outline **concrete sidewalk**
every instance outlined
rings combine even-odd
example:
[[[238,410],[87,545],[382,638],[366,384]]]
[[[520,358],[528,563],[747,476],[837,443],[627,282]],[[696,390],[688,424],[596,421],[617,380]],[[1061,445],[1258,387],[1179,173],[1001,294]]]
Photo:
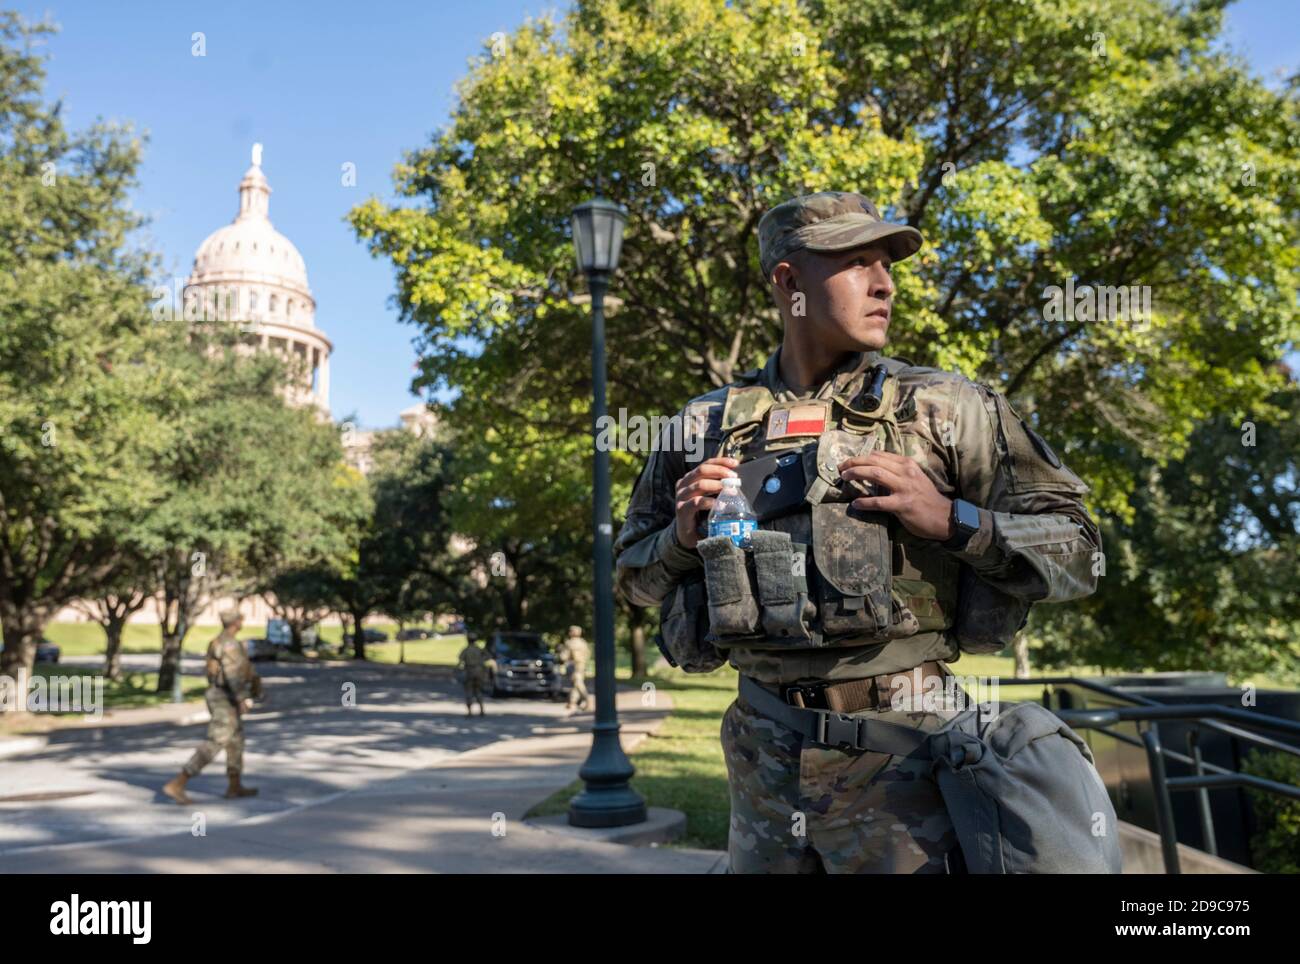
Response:
[[[432,765],[347,789],[310,804],[213,828],[203,837],[187,832],[120,840],[38,846],[0,855],[0,873],[312,873],[316,872],[585,873],[719,873],[725,863],[725,853],[663,847],[635,847],[584,840],[526,825],[521,819],[528,809],[575,779],[591,745],[590,713],[532,728],[533,735],[505,739],[455,755]],[[618,694],[623,745],[629,752],[662,724],[672,707],[669,694],[658,692],[656,708],[642,708],[639,690]],[[192,813],[202,813],[205,803],[197,798]]]

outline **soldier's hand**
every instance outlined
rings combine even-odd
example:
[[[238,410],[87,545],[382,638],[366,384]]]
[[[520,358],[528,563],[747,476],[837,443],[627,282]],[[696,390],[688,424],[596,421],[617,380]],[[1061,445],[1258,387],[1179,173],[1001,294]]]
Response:
[[[890,512],[895,515],[907,530],[918,537],[943,541],[953,537],[950,530],[952,500],[938,492],[930,478],[913,459],[896,453],[874,451],[866,455],[849,458],[839,464],[838,469],[843,480],[871,483],[883,487],[883,494],[860,497],[853,500],[852,507],[862,510]]]
[[[252,709],[254,704],[254,700],[250,698],[245,698],[241,703],[242,710],[246,712]]]
[[[723,478],[733,477],[737,474],[733,469],[740,464],[736,458],[716,457],[705,461],[682,477],[676,488],[676,533],[679,544],[686,549],[694,549],[698,542],[696,527],[698,514],[711,509],[715,501],[714,495],[721,491]]]

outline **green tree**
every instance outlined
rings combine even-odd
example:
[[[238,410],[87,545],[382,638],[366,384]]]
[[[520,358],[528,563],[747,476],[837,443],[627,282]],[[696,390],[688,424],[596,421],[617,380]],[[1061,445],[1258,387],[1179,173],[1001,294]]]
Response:
[[[281,465],[275,479],[278,511],[246,560],[253,575],[252,589],[260,593],[273,611],[290,625],[292,651],[302,652],[302,633],[329,613],[332,578],[343,570],[356,534],[365,523],[371,505],[362,474],[344,463],[337,431],[314,426],[287,440],[289,460]],[[282,445],[272,450],[284,453]],[[299,471],[294,471],[295,454]]]
[[[173,322],[183,326],[168,360],[174,370],[187,373],[190,395],[174,426],[178,437],[160,471],[166,480],[166,498],[143,519],[137,538],[154,559],[163,593],[161,693],[171,686],[183,643],[197,613],[213,598],[229,594],[239,598],[263,591],[267,577],[299,561],[331,557],[347,552],[346,528],[364,514],[360,485],[343,463],[338,431],[311,408],[290,405],[285,398],[286,385],[301,374],[274,353],[250,351],[235,326],[196,322]]]
[[[533,545],[554,537],[556,516],[530,507],[588,491],[589,326],[566,227],[571,208],[598,191],[626,206],[630,215],[608,323],[610,406],[645,415],[674,411],[684,399],[759,363],[780,338],[780,323],[758,271],[755,226],[774,202],[803,191],[850,187],[921,229],[929,244],[894,271],[898,294],[890,352],[979,378],[1001,389],[1092,485],[1092,507],[1128,521],[1144,465],[1181,458],[1198,424],[1221,417],[1238,423],[1283,385],[1274,363],[1296,338],[1300,135],[1296,85],[1271,92],[1214,43],[1223,34],[1222,4],[1177,5],[1161,0],[1091,0],[971,5],[952,0],[863,4],[840,0],[580,0],[564,18],[531,20],[472,64],[452,120],[396,168],[397,206],[369,199],[350,214],[359,237],[396,266],[399,304],[423,347],[417,387],[455,390],[442,420],[491,456],[467,460],[466,492],[503,491],[517,478],[537,482],[514,502],[510,536]],[[1149,288],[1152,311],[1091,318],[1085,304],[1051,311],[1051,289]],[[491,546],[502,528],[482,501],[462,532]],[[616,505],[624,504],[639,459],[620,451],[614,461]],[[590,525],[576,510],[563,516],[569,533]]]
[[[330,595],[332,607],[351,617],[353,657],[365,660],[364,621],[371,613],[382,612],[403,622],[419,613],[447,611],[458,595],[462,578],[450,554],[451,531],[446,504],[452,484],[449,474],[450,450],[436,439],[397,429],[376,433],[371,447],[372,467],[368,479],[368,512],[359,528],[351,530],[352,546],[341,569],[333,575]]]
[[[453,609],[462,580],[451,560],[450,547],[452,532],[447,498],[454,489],[451,450],[431,436],[396,430],[380,434],[376,447],[376,470],[373,475],[374,535],[368,548],[368,558],[380,576],[379,607],[401,624],[429,612],[445,613]]]
[[[1243,424],[1220,417],[1197,426],[1184,457],[1161,466],[1149,461],[1137,468],[1145,482],[1131,495],[1132,521],[1108,518],[1103,530],[1107,569],[1096,594],[1075,607],[1049,607],[1033,613],[1027,635],[1041,641],[1040,659],[1053,665],[1084,664],[1115,670],[1215,669],[1242,680],[1266,670],[1270,676],[1300,684],[1300,413],[1300,384],[1293,381]]]
[[[0,13],[0,621],[5,643],[0,672],[9,676],[32,668],[35,641],[54,612],[76,598],[94,595],[113,568],[120,549],[112,537],[162,499],[162,482],[150,471],[172,440],[166,418],[179,376],[152,364],[162,335],[150,323],[144,281],[154,261],[127,243],[128,234],[142,222],[127,203],[140,156],[140,142],[126,129],[102,125],[74,135],[61,124],[60,107],[42,100],[43,66],[32,46],[53,28],[28,25],[13,13]]]
[[[130,617],[144,607],[155,591],[152,567],[131,550],[127,549],[120,553],[112,571],[103,581],[92,598],[79,600],[73,604],[105,630],[105,658],[103,675],[109,680],[121,680],[121,651],[122,633]]]
[[[577,4],[562,25],[533,20],[472,66],[452,122],[396,169],[397,190],[423,204],[388,207],[373,198],[351,214],[359,234],[397,266],[400,304],[427,346],[418,383],[459,388],[456,423],[468,431],[529,423],[562,435],[585,430],[587,324],[572,300],[580,287],[565,229],[570,208],[599,188],[629,208],[631,216],[615,291],[625,303],[609,320],[612,395],[635,411],[667,410],[703,383],[721,384],[761,359],[779,338],[779,323],[757,271],[754,229],[764,209],[795,191],[851,185],[919,225],[930,241],[923,255],[900,265],[895,349],[917,360],[961,369],[1006,387],[1095,481],[1097,502],[1120,510],[1133,481],[1106,447],[1121,444],[1161,458],[1180,452],[1196,418],[1249,405],[1277,383],[1269,364],[1297,331],[1295,179],[1300,154],[1295,94],[1269,92],[1229,56],[1209,48],[1223,27],[1218,8],[1179,11],[1160,0],[967,6],[950,0],[885,4],[594,0]],[[1043,289],[1070,279],[1090,285],[1151,285],[1156,306],[1151,319],[1048,322]]]

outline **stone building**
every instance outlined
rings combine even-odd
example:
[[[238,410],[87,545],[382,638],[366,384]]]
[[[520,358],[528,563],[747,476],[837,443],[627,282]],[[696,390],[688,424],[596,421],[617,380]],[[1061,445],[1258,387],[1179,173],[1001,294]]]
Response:
[[[310,289],[304,260],[292,242],[274,228],[269,218],[270,187],[261,167],[261,144],[253,146],[253,162],[239,183],[239,207],[235,220],[211,233],[199,247],[183,294],[187,318],[203,313],[241,321],[245,332],[260,348],[277,352],[298,365],[299,377],[288,393],[294,404],[314,404],[327,415],[329,411],[330,358],[332,343],[315,324],[316,303]]]

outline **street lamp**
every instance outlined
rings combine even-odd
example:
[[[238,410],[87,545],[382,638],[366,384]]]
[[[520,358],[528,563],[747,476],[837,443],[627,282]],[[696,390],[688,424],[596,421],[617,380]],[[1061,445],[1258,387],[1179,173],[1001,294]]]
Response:
[[[626,215],[615,203],[599,198],[580,204],[572,213],[572,232],[579,267],[586,276],[591,297],[593,325],[592,379],[593,383],[592,428],[594,455],[593,491],[595,635],[596,647],[596,714],[591,751],[579,774],[586,786],[570,803],[569,824],[582,827],[617,827],[646,821],[646,802],[628,784],[635,770],[621,748],[615,704],[612,529],[610,505],[609,454],[597,442],[606,411],[606,384],[604,330],[604,298],[619,258]]]

